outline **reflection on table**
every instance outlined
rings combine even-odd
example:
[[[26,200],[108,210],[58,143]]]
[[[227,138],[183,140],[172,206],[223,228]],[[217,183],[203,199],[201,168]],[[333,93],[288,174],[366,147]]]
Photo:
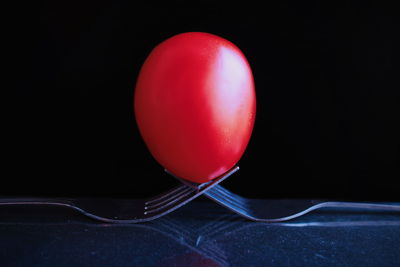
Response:
[[[298,265],[361,265],[394,266],[400,262],[400,214],[384,212],[376,213],[354,211],[322,210],[285,223],[258,223],[247,221],[210,201],[204,199],[191,203],[169,215],[148,223],[140,224],[104,224],[93,221],[67,209],[50,207],[0,207],[0,259],[3,265],[39,266],[46,265],[54,266],[93,265],[119,266],[123,265],[138,266],[241,266]]]

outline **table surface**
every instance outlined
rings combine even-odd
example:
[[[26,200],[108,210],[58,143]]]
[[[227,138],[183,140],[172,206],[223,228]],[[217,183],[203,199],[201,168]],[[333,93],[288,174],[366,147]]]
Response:
[[[210,266],[346,266],[350,265],[363,266],[400,266],[400,213],[363,213],[355,211],[321,210],[285,223],[257,223],[248,221],[205,199],[195,201],[166,216],[151,222],[139,224],[104,224],[86,218],[78,213],[62,207],[0,207],[0,266]]]

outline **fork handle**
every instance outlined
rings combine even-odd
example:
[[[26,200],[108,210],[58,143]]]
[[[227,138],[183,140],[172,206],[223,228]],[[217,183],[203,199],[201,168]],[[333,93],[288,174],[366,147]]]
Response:
[[[18,198],[14,197],[16,198],[0,198],[0,206],[11,205],[53,205],[66,206],[70,206],[72,203],[66,199],[56,198]]]
[[[341,201],[337,202],[333,201],[329,201],[327,202],[323,202],[317,205],[321,208],[327,207],[336,208],[342,208],[361,209],[365,210],[382,211],[400,211],[400,205],[392,204],[394,205],[388,204],[364,203],[362,202],[349,202]]]

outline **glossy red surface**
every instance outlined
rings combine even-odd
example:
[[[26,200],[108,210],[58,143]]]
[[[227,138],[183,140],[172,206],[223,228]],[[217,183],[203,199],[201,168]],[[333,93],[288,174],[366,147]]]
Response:
[[[212,34],[194,32],[180,34],[168,39],[157,46],[150,54],[142,67],[136,84],[134,104],[136,120],[141,134],[151,153],[162,166],[179,177],[195,182],[206,182],[217,177],[232,168],[240,159],[249,141],[254,124],[256,109],[256,101],[253,77],[250,67],[244,55],[235,45],[228,41]]]

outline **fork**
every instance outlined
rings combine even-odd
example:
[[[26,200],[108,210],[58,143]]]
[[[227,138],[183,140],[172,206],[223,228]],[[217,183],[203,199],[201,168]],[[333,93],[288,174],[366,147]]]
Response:
[[[204,195],[226,208],[244,217],[253,221],[264,222],[280,222],[290,220],[299,217],[317,209],[326,208],[349,209],[356,209],[377,212],[383,211],[388,212],[400,212],[400,204],[394,204],[373,203],[361,202],[333,201],[321,200],[299,199],[248,199],[235,194],[221,186],[217,185],[208,191],[204,193]]]
[[[390,204],[376,203],[358,202],[336,201],[301,199],[251,199],[240,196],[219,185],[216,185],[204,193],[205,196],[224,207],[243,217],[253,221],[262,222],[278,222],[287,221],[301,216],[318,209],[326,208],[349,209],[354,209],[367,210],[377,212],[381,211],[392,212],[400,212],[400,204]],[[178,177],[166,170],[165,171],[189,187],[196,188],[197,184],[190,182]]]
[[[0,198],[0,206],[13,205],[45,205],[66,207],[77,211],[86,216],[99,221],[110,223],[139,223],[153,220],[165,215],[183,206],[206,192],[224,180],[237,171],[240,167],[234,167],[223,175],[207,183],[198,184],[194,187],[183,184],[172,189],[156,197],[147,200],[139,199],[85,199],[41,198]]]

